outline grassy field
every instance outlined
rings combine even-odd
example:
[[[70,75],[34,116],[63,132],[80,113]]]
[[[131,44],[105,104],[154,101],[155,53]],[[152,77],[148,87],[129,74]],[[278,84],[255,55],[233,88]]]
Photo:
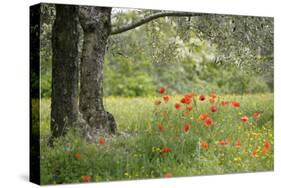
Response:
[[[183,105],[182,96],[171,97],[165,102],[159,93],[159,97],[133,98],[109,97],[105,99],[105,106],[107,110],[113,113],[118,124],[118,133],[113,136],[100,136],[98,143],[87,144],[84,140],[80,139],[76,130],[71,130],[65,137],[56,141],[54,148],[47,147],[47,140],[50,133],[49,129],[50,115],[50,99],[43,99],[41,103],[41,184],[73,183],[78,182],[135,179],[216,174],[273,170],[273,94],[265,94],[234,96],[205,96],[205,101],[200,101],[199,96],[187,97],[191,99]]]

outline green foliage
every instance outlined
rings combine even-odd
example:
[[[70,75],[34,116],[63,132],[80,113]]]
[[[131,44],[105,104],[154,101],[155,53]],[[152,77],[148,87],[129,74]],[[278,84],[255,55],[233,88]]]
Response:
[[[209,92],[213,90],[222,93],[232,93],[236,94],[249,93],[260,93],[273,91],[273,60],[271,60],[273,43],[272,28],[272,18],[225,16],[214,16],[210,15],[190,19],[181,17],[177,18],[171,17],[158,19],[134,30],[118,35],[112,36],[109,41],[109,49],[106,57],[112,62],[105,65],[105,77],[112,77],[106,78],[105,87],[116,87],[116,85],[112,86],[116,77],[109,75],[114,74],[126,77],[125,79],[117,79],[125,92],[104,92],[109,95],[133,96],[126,93],[137,93],[134,91],[128,92],[128,90],[135,90],[128,83],[127,78],[133,78],[144,71],[146,76],[158,87],[164,85],[174,90],[175,93],[182,93],[187,90],[192,90],[196,92]],[[137,15],[142,13],[135,11],[133,15],[124,13],[114,14],[116,18],[121,15],[115,25],[122,25],[122,20],[136,20]],[[155,94],[145,92],[145,94],[153,95]],[[142,84],[138,80],[135,84]],[[134,62],[129,65],[127,62]]]
[[[141,62],[131,63],[127,58],[123,57],[113,58],[112,63],[105,62],[105,82],[104,87],[106,95],[125,96],[154,96],[155,86],[158,88],[164,85],[171,89],[176,93],[182,94],[187,90],[191,90],[195,92],[208,92],[215,91],[219,93],[231,94],[256,93],[262,93],[271,91],[268,84],[262,75],[261,77],[252,70],[244,70],[232,64],[218,64],[211,62],[204,62],[198,63],[191,59],[187,59],[180,63],[151,63]]]
[[[104,85],[104,89],[105,95],[110,95],[129,96],[133,97],[134,96],[146,96],[150,95],[155,91],[153,81],[150,75],[145,70],[145,66],[148,67],[150,66],[147,63],[146,65],[139,62],[133,62],[128,59],[122,57],[118,57],[114,62],[105,61]]]
[[[270,91],[269,87],[263,79],[263,77],[259,76],[252,71],[244,71],[243,69],[239,69],[236,65],[220,65],[212,63],[207,63],[203,67],[199,73],[197,78],[206,82],[202,85],[207,88],[202,88],[200,92],[204,92],[204,90],[211,91],[215,91],[221,93],[227,93],[229,94],[234,93],[238,94],[251,93],[262,93]]]

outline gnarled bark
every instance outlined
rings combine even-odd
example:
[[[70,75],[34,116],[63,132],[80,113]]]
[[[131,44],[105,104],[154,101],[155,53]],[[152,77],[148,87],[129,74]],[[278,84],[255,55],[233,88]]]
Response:
[[[81,60],[80,69],[80,89],[79,108],[84,118],[92,129],[102,129],[110,133],[114,133],[116,129],[116,124],[114,118],[110,113],[105,111],[103,103],[103,68],[105,51],[108,37],[109,37],[111,29],[111,22],[110,18],[111,14],[111,8],[97,7],[92,7],[84,6],[79,8],[79,15],[80,23],[83,29],[84,33],[84,40]]]
[[[67,127],[74,123],[76,121],[78,113],[78,53],[78,45],[79,39],[78,26],[79,22],[78,15],[78,7],[69,5],[56,5],[56,17],[53,28],[52,35],[52,48],[53,52],[52,77],[51,116],[51,125],[52,137],[57,137],[65,134]]]

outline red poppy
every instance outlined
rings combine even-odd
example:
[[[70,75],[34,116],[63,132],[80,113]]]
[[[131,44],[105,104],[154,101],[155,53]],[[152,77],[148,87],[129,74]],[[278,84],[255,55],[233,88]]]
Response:
[[[209,126],[213,125],[214,122],[212,118],[208,117],[204,122],[205,126],[209,127]]]
[[[218,110],[218,108],[214,106],[213,106],[209,109],[213,112],[217,112]]]
[[[253,150],[252,155],[254,157],[258,156],[257,155],[257,150],[255,150],[257,149]]]
[[[238,139],[235,144],[234,146],[237,148],[240,148],[241,147],[241,143],[240,139]]]
[[[91,177],[89,176],[82,176],[82,181],[85,182],[90,182]]]
[[[161,94],[165,93],[165,91],[166,91],[164,87],[160,87],[159,90],[160,95]]]
[[[184,132],[188,132],[190,128],[190,125],[188,124],[184,124],[183,127]]]
[[[166,104],[169,100],[169,96],[163,96],[163,99]]]
[[[203,148],[208,149],[209,145],[206,141],[201,141],[200,146]]]
[[[100,137],[98,141],[99,144],[101,145],[105,144],[106,140],[105,142],[105,138],[101,137]]]
[[[255,118],[259,118],[261,114],[261,112],[255,112],[255,114],[254,112],[252,116]]]
[[[165,173],[164,176],[165,178],[169,178],[173,177],[173,174],[169,172]]]
[[[190,104],[192,101],[192,96],[186,95],[184,97],[186,100],[187,104]]]
[[[153,103],[157,106],[161,104],[161,101],[159,100],[157,100]]]
[[[81,158],[81,154],[79,153],[77,153],[73,156],[78,160]]]
[[[185,97],[181,99],[181,103],[186,104],[190,104],[191,103],[191,99],[189,97]]]
[[[246,122],[250,119],[246,116],[242,116],[240,119],[241,121]]]
[[[236,101],[233,101],[232,104],[233,107],[239,108],[240,107],[240,103]]]
[[[185,98],[182,98],[181,101],[181,103],[185,103]]]
[[[225,106],[228,105],[228,101],[221,101],[220,105],[221,103],[221,106]]]
[[[215,100],[216,99],[213,98],[209,99],[209,102],[212,104],[216,103],[215,102]]]
[[[204,101],[205,100],[205,96],[204,95],[200,95],[199,98],[200,101]]]
[[[167,153],[171,152],[171,149],[167,147],[163,147],[161,150],[161,153]]]
[[[271,149],[272,146],[271,145],[269,142],[270,141],[265,141],[263,145],[264,145],[264,146],[262,150],[263,153],[267,153],[269,149]]]
[[[157,126],[160,131],[164,131],[164,127],[163,124],[159,123]]]
[[[194,108],[191,106],[190,107],[186,107],[186,110],[190,111]]]
[[[209,117],[208,113],[203,113],[205,114],[201,114],[199,117],[199,119],[203,121],[204,120],[205,120]]]
[[[181,108],[181,106],[178,102],[177,104],[176,102],[175,107],[177,110]]]
[[[265,141],[264,143],[264,147],[267,149],[271,149],[272,146],[271,145],[269,141]]]
[[[263,146],[262,153],[264,153],[264,154],[268,152],[268,150],[265,146],[264,148]]]
[[[230,143],[231,142],[227,139],[223,139],[225,140],[221,140],[217,143],[221,145],[226,145]]]

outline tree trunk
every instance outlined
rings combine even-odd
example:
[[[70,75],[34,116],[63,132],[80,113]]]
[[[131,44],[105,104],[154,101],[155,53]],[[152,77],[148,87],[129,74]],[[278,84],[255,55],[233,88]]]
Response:
[[[66,5],[56,5],[56,18],[53,26],[52,37],[53,62],[52,67],[52,79],[51,114],[51,127],[52,137],[57,137],[65,134],[67,128],[73,124],[76,120],[78,115],[78,77],[78,46],[79,39],[78,26],[79,22],[78,13],[78,7],[74,6]]]
[[[79,105],[80,111],[83,115],[83,117],[87,122],[92,129],[91,131],[100,129],[104,130],[109,133],[114,133],[116,129],[116,124],[114,118],[110,113],[105,111],[103,103],[103,68],[105,51],[108,37],[109,37],[111,29],[111,8],[97,7],[90,7],[84,6],[79,8],[79,15],[80,23],[83,29],[84,33],[84,40],[81,60],[80,69],[80,92]]]

